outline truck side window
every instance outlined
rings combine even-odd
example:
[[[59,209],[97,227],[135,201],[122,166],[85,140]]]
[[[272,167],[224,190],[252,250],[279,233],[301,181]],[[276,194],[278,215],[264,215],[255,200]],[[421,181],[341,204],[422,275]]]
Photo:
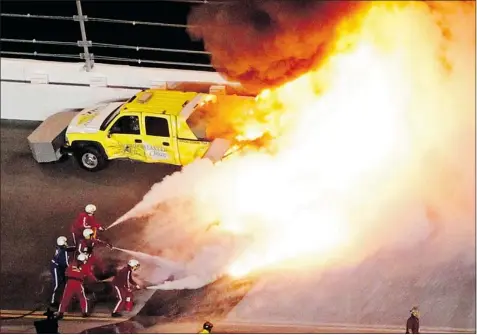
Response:
[[[112,127],[111,130],[112,133],[126,134],[130,134],[139,135],[140,133],[139,121],[139,117],[137,116],[121,116]]]
[[[165,118],[159,117],[152,117],[146,116],[145,118],[145,122],[146,134],[151,136],[170,137],[169,127],[168,122]]]

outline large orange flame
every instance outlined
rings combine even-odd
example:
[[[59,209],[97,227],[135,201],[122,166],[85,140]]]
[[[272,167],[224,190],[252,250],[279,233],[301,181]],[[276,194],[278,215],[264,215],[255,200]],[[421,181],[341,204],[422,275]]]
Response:
[[[227,269],[230,274],[239,276],[263,267],[310,254],[322,259],[351,250],[358,255],[363,236],[379,235],[379,228],[374,232],[370,227],[377,224],[375,211],[391,212],[389,204],[380,204],[381,198],[398,197],[401,185],[410,185],[413,173],[409,171],[413,163],[413,145],[419,145],[417,140],[429,136],[436,140],[433,129],[427,129],[420,123],[417,138],[410,119],[421,113],[415,108],[433,108],[420,98],[427,95],[426,78],[420,78],[430,70],[432,81],[446,76],[446,63],[440,61],[430,40],[441,33],[429,16],[421,14],[428,9],[424,3],[373,2],[368,9],[342,26],[333,51],[321,67],[281,86],[265,90],[257,97],[255,106],[233,126],[239,131],[238,141],[253,140],[266,133],[274,136],[275,154],[264,154],[250,147],[239,157],[233,157],[222,164],[220,173],[204,179],[201,197],[209,199],[210,211],[218,214],[221,230],[252,236],[254,243]],[[210,189],[223,187],[218,184],[229,183],[228,190],[217,197]],[[437,119],[433,125],[443,130],[446,126]]]

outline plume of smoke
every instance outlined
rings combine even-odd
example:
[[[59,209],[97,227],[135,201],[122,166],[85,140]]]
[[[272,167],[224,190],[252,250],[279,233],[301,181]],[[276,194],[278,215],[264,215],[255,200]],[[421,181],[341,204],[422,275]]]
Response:
[[[113,249],[121,251],[126,253],[134,257],[138,260],[143,263],[151,263],[151,265],[155,265],[157,267],[164,268],[173,271],[178,271],[183,269],[183,265],[175,263],[157,256],[153,256],[145,253],[114,247]]]
[[[340,22],[346,17],[351,15],[365,4],[360,1],[269,0],[244,0],[228,2],[224,4],[211,4],[192,8],[188,18],[189,34],[193,40],[203,40],[205,47],[212,55],[212,63],[217,70],[233,80],[238,81],[251,90],[256,90],[284,83],[318,66],[329,52]]]
[[[405,165],[397,161],[387,167],[386,173],[358,186],[349,207],[358,246],[352,258],[361,260],[381,250],[409,249],[422,242],[432,245],[418,260],[437,267],[461,254],[466,262],[474,264],[475,207],[475,30],[474,3],[434,3],[430,6],[422,2],[397,4],[380,4],[396,10],[385,22],[380,21],[380,12],[374,15],[371,9],[369,20],[380,22],[379,30],[373,23],[367,26],[369,36],[392,49],[396,44],[405,65],[400,71],[409,80],[405,104],[411,148],[406,154],[410,158]],[[311,160],[305,165],[296,165],[297,157],[288,165],[278,165],[275,157],[261,154],[252,154],[215,165],[203,160],[192,164],[153,187],[144,200],[123,217],[148,216],[143,238],[149,248],[160,248],[162,256],[187,265],[180,282],[156,286],[163,289],[195,288],[208,283],[216,277],[240,249],[232,244],[233,239],[218,228],[208,230],[209,224],[222,220],[231,202],[240,201],[234,197],[240,183],[253,178],[255,185],[249,196],[266,206],[263,195],[270,195],[270,188],[274,189],[273,205],[277,218],[299,209],[293,195],[306,193],[312,208],[327,198],[331,204],[334,200],[330,193],[310,195],[309,184],[315,180],[314,171],[323,161]],[[301,34],[290,28],[281,40],[284,18],[272,16],[279,11],[267,0],[263,6],[249,1],[243,10],[233,7],[237,12],[232,19],[229,7],[200,7],[191,13],[190,23],[203,25],[195,34],[202,37],[216,58],[214,62],[226,73],[247,83],[258,83],[265,86],[282,81],[316,64],[317,50],[308,46],[322,45],[321,39],[300,39]],[[303,22],[308,32],[327,30],[310,22],[315,6],[310,4],[303,10],[287,1],[277,6],[288,6],[284,15],[290,15],[292,22]],[[275,22],[265,25],[269,30],[245,28],[245,38],[233,38],[258,6]],[[308,61],[307,66],[293,66],[294,62],[287,63],[274,72],[281,56],[289,57],[286,51],[278,50],[282,44],[293,46],[297,51],[308,49],[310,53],[299,55]],[[228,39],[240,43],[226,46],[222,36],[211,28],[218,23],[227,24]],[[241,224],[252,224],[256,218],[237,217]],[[281,184],[296,187],[287,194],[281,189]],[[262,238],[266,231],[256,231],[252,238]],[[332,14],[327,23],[338,21]],[[153,246],[163,235],[161,246]],[[203,23],[206,16],[212,23]],[[221,246],[212,249],[205,246]]]
[[[108,227],[108,230],[119,223],[127,220],[133,217],[141,217],[150,214],[153,208],[158,204],[171,199],[178,198],[180,199],[189,197],[193,192],[197,180],[196,176],[202,174],[206,171],[212,169],[213,165],[211,161],[207,160],[201,160],[187,166],[180,172],[176,172],[171,175],[166,177],[162,182],[154,185],[149,193],[144,196],[143,200],[127,213],[119,218]]]
[[[199,250],[193,259],[189,261],[183,275],[181,276],[174,276],[174,281],[168,281],[156,286],[149,287],[149,289],[171,290],[178,289],[195,289],[200,288],[217,280],[222,273],[224,264],[227,264],[232,261],[237,254],[238,249],[230,247],[230,244],[225,244],[223,243],[210,246],[206,246]]]

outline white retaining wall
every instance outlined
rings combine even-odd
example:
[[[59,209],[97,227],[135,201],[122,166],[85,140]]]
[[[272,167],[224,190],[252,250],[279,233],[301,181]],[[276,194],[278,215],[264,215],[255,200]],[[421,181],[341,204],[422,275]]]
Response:
[[[101,101],[113,99],[130,97],[141,89],[156,86],[161,86],[165,83],[178,82],[205,82],[223,84],[228,84],[218,73],[184,70],[146,68],[118,65],[96,64],[91,72],[86,72],[83,68],[84,63],[68,63],[32,60],[1,58],[1,118],[19,120],[43,120],[50,115],[67,108],[82,108]]]

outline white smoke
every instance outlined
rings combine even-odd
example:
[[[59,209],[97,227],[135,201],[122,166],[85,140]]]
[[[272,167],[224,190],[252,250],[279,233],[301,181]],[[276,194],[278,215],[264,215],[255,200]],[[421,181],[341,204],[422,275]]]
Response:
[[[167,281],[160,285],[149,287],[149,289],[171,290],[178,289],[197,289],[213,282],[219,278],[223,266],[233,260],[230,253],[235,250],[228,245],[217,245],[205,247],[197,253],[196,257],[187,264],[182,275],[183,276],[174,276],[174,281]]]
[[[165,177],[163,181],[154,185],[148,193],[144,197],[142,201],[129,211],[110,225],[107,229],[109,229],[122,222],[134,217],[140,217],[152,214],[155,206],[170,199],[187,197],[192,195],[197,183],[197,176],[202,175],[213,168],[213,163],[209,160],[199,160],[191,164],[184,167],[182,171],[173,173],[172,175]]]

